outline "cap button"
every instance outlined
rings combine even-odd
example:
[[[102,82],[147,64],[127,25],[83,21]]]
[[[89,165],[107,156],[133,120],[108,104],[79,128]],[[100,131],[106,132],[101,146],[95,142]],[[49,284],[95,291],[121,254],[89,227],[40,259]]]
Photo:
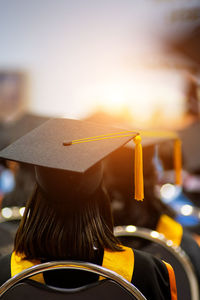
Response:
[[[134,141],[136,145],[137,144],[141,143],[141,137],[142,136],[138,135],[134,137]]]

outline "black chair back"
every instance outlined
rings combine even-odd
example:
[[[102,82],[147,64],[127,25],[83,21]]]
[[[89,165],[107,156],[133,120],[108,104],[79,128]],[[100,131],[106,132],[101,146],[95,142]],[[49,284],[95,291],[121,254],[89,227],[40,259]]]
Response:
[[[100,266],[89,263],[77,262],[48,262],[50,263],[45,263],[29,268],[10,279],[0,287],[0,299],[3,300],[40,300],[44,299],[53,300],[61,300],[65,299],[70,300],[82,300],[80,299],[91,300],[95,299],[98,300],[108,300],[112,299],[119,300],[144,300],[146,299],[138,289],[127,281],[121,276],[114,272]],[[58,269],[67,269],[80,270],[97,274],[106,278],[91,284],[81,287],[73,289],[63,289],[45,285],[26,278],[28,278],[34,275],[48,271]]]

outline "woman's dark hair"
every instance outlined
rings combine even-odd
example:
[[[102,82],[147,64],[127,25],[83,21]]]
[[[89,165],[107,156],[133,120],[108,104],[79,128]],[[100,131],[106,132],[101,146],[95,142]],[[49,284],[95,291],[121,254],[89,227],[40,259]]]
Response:
[[[157,197],[155,190],[155,186],[157,182],[157,173],[153,161],[154,151],[154,147],[146,147],[143,152],[144,185],[144,202],[139,202],[134,199],[134,149],[126,147],[123,147],[116,151],[109,157],[105,163],[105,184],[111,200],[111,205],[113,209],[114,225],[129,225],[131,224],[152,229],[156,229],[157,222],[162,214],[166,214],[173,218],[175,215],[173,211]]]
[[[113,236],[113,225],[110,207],[110,202],[105,190],[101,184],[94,194],[86,199],[78,199],[70,202],[74,209],[68,210],[69,205],[65,205],[69,199],[66,199],[66,202],[62,201],[62,207],[56,207],[56,199],[54,199],[54,203],[46,198],[39,187],[37,185],[32,196],[28,202],[22,219],[15,237],[14,250],[18,253],[23,253],[26,259],[33,259],[48,260],[69,259],[84,260],[91,261],[94,257],[97,250],[101,251],[105,248],[115,251],[121,251],[120,242]]]

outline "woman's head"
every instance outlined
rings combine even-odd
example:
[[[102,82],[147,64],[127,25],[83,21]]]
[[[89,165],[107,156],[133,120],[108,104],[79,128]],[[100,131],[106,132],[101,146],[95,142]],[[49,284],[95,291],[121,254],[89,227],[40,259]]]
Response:
[[[70,259],[89,260],[94,257],[96,249],[101,250],[105,248],[113,250],[120,250],[117,239],[113,235],[112,231],[113,229],[112,218],[110,208],[110,202],[107,194],[101,181],[95,191],[87,197],[80,194],[73,194],[73,198],[67,195],[61,199],[55,195],[51,197],[44,192],[38,184],[31,198],[27,204],[25,212],[17,233],[15,239],[15,251],[25,254],[26,258],[31,259]]]
[[[73,172],[66,170],[56,169],[39,166],[35,166],[36,181],[41,190],[48,200],[53,205],[55,204],[57,209],[64,201],[63,205],[66,207],[69,206],[69,209],[73,209],[74,201],[78,204],[74,207],[76,207],[87,199],[97,190],[101,183],[103,174],[102,167],[102,163],[97,163],[83,173]]]

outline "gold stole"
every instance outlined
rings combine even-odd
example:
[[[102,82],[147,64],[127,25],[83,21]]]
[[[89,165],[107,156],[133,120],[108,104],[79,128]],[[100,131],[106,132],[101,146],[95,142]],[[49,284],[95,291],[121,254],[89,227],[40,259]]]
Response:
[[[104,249],[104,254],[102,266],[113,271],[114,271],[123,277],[130,282],[131,282],[134,266],[134,254],[132,249],[124,246],[122,246],[123,251],[119,252],[115,252],[108,250]],[[11,258],[11,277],[15,276],[16,275],[22,271],[35,265],[40,264],[40,261],[34,260],[31,261],[23,259],[23,255],[19,255],[14,252],[13,251]],[[31,277],[31,279],[32,279],[41,283],[45,283],[44,280],[43,274],[42,273]],[[102,279],[100,276],[100,280]]]
[[[183,233],[183,229],[181,225],[177,222],[168,216],[166,215],[162,215],[159,220],[156,230],[160,233],[164,234],[166,238],[167,239],[172,241],[175,245],[180,246],[182,238]]]

